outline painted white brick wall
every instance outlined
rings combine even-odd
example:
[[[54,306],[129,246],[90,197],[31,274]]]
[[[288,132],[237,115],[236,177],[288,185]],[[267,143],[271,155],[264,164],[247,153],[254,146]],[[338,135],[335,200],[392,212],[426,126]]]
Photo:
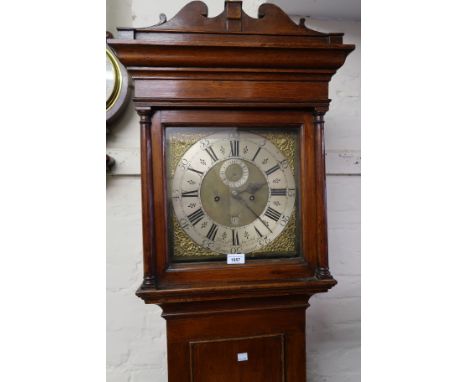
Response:
[[[357,49],[349,57],[344,66],[332,80],[330,88],[330,96],[333,100],[330,110],[326,116],[326,130],[329,237],[329,252],[332,272],[339,284],[328,293],[312,297],[307,314],[308,382],[360,382],[360,45],[360,22],[308,20],[307,25],[321,31],[344,32],[346,42],[357,44]],[[139,128],[136,114],[130,104],[123,116],[113,126],[107,144],[107,151],[116,158],[117,164],[115,175],[107,177],[107,356],[108,382],[130,382],[167,381],[165,328],[165,321],[160,317],[161,311],[159,307],[145,304],[134,295],[142,277],[141,220],[139,162]],[[107,0],[107,29],[115,32],[115,26],[146,26],[157,22],[159,13],[165,13],[171,18],[188,0],[159,1],[149,0]],[[207,1],[212,17],[223,9],[223,0]],[[254,16],[261,1],[243,1],[249,14]]]

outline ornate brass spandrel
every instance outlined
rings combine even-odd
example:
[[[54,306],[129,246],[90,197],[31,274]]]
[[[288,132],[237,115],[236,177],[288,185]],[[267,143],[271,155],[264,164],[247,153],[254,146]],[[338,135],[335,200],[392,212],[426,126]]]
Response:
[[[297,246],[296,221],[296,210],[294,210],[288,223],[283,231],[277,238],[267,245],[260,250],[252,252],[251,251],[251,255],[266,254],[275,252],[284,253],[288,253],[295,254],[298,250]]]
[[[295,173],[295,166],[297,155],[297,135],[292,131],[288,131],[284,132],[274,133],[269,132],[263,133],[258,133],[258,134],[271,141],[283,154],[288,161],[290,167],[294,175]]]
[[[220,254],[211,251],[199,245],[189,237],[181,227],[176,217],[172,213],[173,239],[173,259],[175,260],[194,257],[194,258],[220,256]]]
[[[168,184],[171,184],[172,178],[173,178],[176,167],[180,160],[188,149],[201,139],[205,137],[210,134],[191,132],[193,133],[177,132],[177,135],[167,135],[167,154],[168,172],[169,176],[168,177],[170,181]]]

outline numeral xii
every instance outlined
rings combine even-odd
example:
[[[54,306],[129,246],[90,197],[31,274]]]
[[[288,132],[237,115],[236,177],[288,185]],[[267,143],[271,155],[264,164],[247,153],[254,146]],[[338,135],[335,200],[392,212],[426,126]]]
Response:
[[[231,140],[230,143],[231,150],[230,155],[231,157],[235,157],[239,156],[239,140]]]

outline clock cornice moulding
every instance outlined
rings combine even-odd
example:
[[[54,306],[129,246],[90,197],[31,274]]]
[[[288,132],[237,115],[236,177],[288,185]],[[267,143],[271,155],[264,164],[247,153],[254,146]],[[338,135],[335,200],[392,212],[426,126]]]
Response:
[[[147,28],[118,28],[118,39],[109,39],[108,42],[135,82],[135,106],[172,107],[185,107],[190,106],[205,107],[220,107],[235,108],[256,107],[275,108],[279,107],[328,110],[328,83],[355,46],[342,43],[342,33],[322,33],[305,27],[303,21],[298,26],[279,8],[272,4],[264,4],[259,7],[259,19],[252,18],[242,11],[242,1],[226,1],[224,12],[213,18],[207,17],[207,6],[203,2],[195,1],[186,5],[175,17],[168,21],[161,17],[161,23]],[[230,81],[233,85],[230,92],[234,97],[226,97],[213,82]],[[266,92],[276,96],[270,98],[256,97],[251,87],[254,83],[256,89],[264,88]],[[167,85],[166,81],[185,81],[184,90]],[[288,80],[303,83],[293,91],[287,86]],[[277,94],[283,94],[283,99],[276,97]]]

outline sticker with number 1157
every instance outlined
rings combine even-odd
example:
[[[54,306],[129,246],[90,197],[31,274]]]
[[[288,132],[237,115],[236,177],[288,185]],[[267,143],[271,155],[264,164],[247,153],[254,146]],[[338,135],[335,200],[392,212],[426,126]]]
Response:
[[[227,254],[227,264],[245,264],[245,254]]]

